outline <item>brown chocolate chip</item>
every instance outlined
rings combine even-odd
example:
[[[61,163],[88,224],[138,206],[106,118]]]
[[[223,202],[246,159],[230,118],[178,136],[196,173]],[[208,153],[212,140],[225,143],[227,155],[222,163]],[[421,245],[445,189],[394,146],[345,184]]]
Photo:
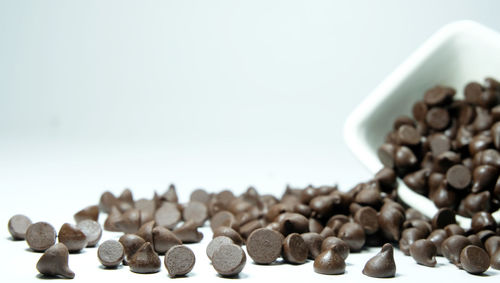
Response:
[[[341,239],[334,236],[331,236],[324,239],[321,245],[321,251],[332,250],[336,253],[340,255],[344,260],[347,259],[348,256],[350,252],[350,248],[348,244],[344,241]]]
[[[410,253],[410,247],[416,240],[425,238],[427,236],[427,232],[422,230],[415,227],[411,227],[404,230],[403,230],[400,241],[399,242],[399,247],[402,252],[409,257]]]
[[[282,214],[276,219],[280,226],[280,232],[285,236],[292,233],[304,233],[309,231],[309,220],[301,214],[288,212]]]
[[[74,218],[76,223],[80,222],[80,221],[89,219],[91,220],[98,221],[99,211],[99,207],[96,205],[91,205],[93,206],[88,206],[74,214]]]
[[[362,226],[357,223],[350,222],[343,224],[339,231],[338,237],[344,241],[348,244],[352,252],[356,252],[361,250],[364,244],[366,239],[364,230]]]
[[[481,211],[476,213],[472,216],[471,223],[471,229],[476,233],[482,230],[495,230],[497,226],[495,219],[494,219],[490,213],[483,211]]]
[[[75,277],[75,272],[71,271],[68,265],[68,260],[69,254],[68,250],[64,244],[58,243],[48,248],[40,258],[36,265],[37,270],[43,275],[56,277],[60,276],[66,278],[71,279]]]
[[[169,276],[174,277],[183,276],[190,272],[193,268],[195,263],[195,256],[191,249],[186,246],[182,245],[172,246],[165,255],[164,264],[169,274]]]
[[[346,265],[344,259],[338,254],[333,251],[334,250],[329,249],[322,252],[315,258],[313,266],[316,273],[324,274],[329,275],[334,275],[341,274],[345,273],[345,269]]]
[[[32,222],[27,216],[18,214],[13,216],[9,219],[8,226],[8,228],[9,232],[14,240],[24,240],[25,238],[28,227],[32,224]]]
[[[428,108],[427,104],[423,101],[418,101],[413,105],[412,110],[413,117],[418,121],[424,121],[428,110]]]
[[[114,232],[120,232],[119,228],[116,225],[117,221],[121,221],[121,213],[116,206],[112,206],[114,207],[111,207],[108,215],[105,221],[103,226],[104,228],[104,230]]]
[[[215,252],[212,259],[212,264],[214,268],[221,276],[226,277],[232,277],[237,276],[241,272],[244,267],[246,263],[246,257],[245,253],[241,247],[237,245],[233,244],[224,244],[218,248]]]
[[[315,197],[310,201],[309,205],[312,211],[312,216],[316,217],[317,219],[321,219],[330,217],[334,212],[334,208],[341,203],[341,198],[337,195],[320,195]]]
[[[371,207],[367,206],[363,207],[356,211],[354,218],[355,221],[362,226],[366,234],[369,235],[373,234],[378,231],[379,226],[378,225],[378,218],[377,211]]]
[[[397,185],[396,180],[396,176],[395,172],[392,168],[384,167],[379,171],[375,174],[374,179],[376,181],[380,184],[381,190],[385,192],[389,192],[393,190]]]
[[[418,160],[414,153],[413,153],[411,149],[405,146],[401,146],[399,147],[398,147],[395,153],[395,165],[401,170],[408,170],[416,166],[418,162]]]
[[[500,250],[497,250],[491,257],[490,262],[490,266],[495,269],[498,270],[500,270]]]
[[[141,223],[145,223],[154,220],[155,212],[157,208],[157,205],[155,200],[144,199],[140,199],[136,201],[135,202],[135,208],[139,209],[141,212]]]
[[[441,133],[437,133],[432,135],[428,138],[430,148],[433,156],[437,157],[439,155],[444,152],[450,151],[451,147],[451,142],[449,138],[445,135]]]
[[[437,264],[435,257],[437,254],[437,250],[436,246],[432,241],[424,239],[419,239],[412,243],[409,250],[410,254],[417,263],[426,266],[433,267]]]
[[[484,243],[484,246],[489,255],[491,256],[495,253],[500,249],[500,236],[495,236],[497,235],[489,237]]]
[[[146,242],[127,260],[129,265],[132,272],[141,273],[154,273],[160,271],[161,263],[160,259],[153,249],[152,244],[148,242]]]
[[[141,221],[141,213],[139,209],[132,208],[127,210],[123,213],[119,219],[118,218],[114,224],[114,226],[120,231],[126,233],[135,233],[139,229]]]
[[[241,236],[245,239],[254,231],[257,229],[262,228],[263,228],[263,221],[259,219],[255,219],[247,223],[240,227],[239,232]]]
[[[170,184],[168,188],[160,197],[161,200],[164,201],[174,203],[178,203],[178,195],[177,197],[176,189],[174,184]]]
[[[437,249],[437,255],[442,255],[442,253],[441,248],[442,244],[447,237],[447,234],[445,230],[443,229],[435,229],[426,239],[432,242],[433,242]]]
[[[441,208],[436,213],[432,219],[432,226],[434,229],[438,229],[443,228],[447,225],[450,224],[455,224],[456,222],[455,215],[454,211],[448,208]]]
[[[470,244],[470,241],[465,236],[461,235],[453,235],[449,237],[442,243],[441,248],[442,254],[452,263],[456,265],[460,265],[460,254],[463,248]]]
[[[447,234],[448,237],[454,235],[463,235],[465,234],[465,230],[457,224],[450,224],[446,226],[445,225],[444,229]]]
[[[249,236],[247,240],[246,245],[247,251],[250,257],[258,264],[269,264],[276,260],[281,254],[282,247],[283,235],[276,231],[264,228],[260,228],[252,232]]]
[[[188,221],[191,220],[195,222],[198,226],[202,226],[205,221],[208,217],[208,211],[207,206],[203,203],[195,201],[190,201],[183,210],[182,215],[184,221]]]
[[[323,241],[323,237],[317,233],[313,232],[307,232],[309,233],[304,233],[300,235],[304,241],[307,246],[308,250],[308,258],[314,260],[321,252],[321,248]]]
[[[99,203],[99,210],[105,213],[110,213],[113,206],[117,206],[118,205],[118,201],[117,199],[111,192],[107,191],[101,195],[101,197]]]
[[[490,264],[490,258],[486,252],[482,249],[473,245],[469,245],[462,249],[460,256],[460,262],[463,269],[472,274],[480,274],[484,272],[489,268]]]
[[[58,234],[58,241],[64,244],[68,248],[69,252],[78,252],[85,248],[87,244],[86,236],[81,229],[69,223],[64,223],[61,227]]]
[[[207,246],[206,251],[206,253],[209,259],[212,260],[214,254],[220,247],[221,246],[227,244],[233,244],[233,242],[231,238],[224,236],[216,236],[218,237],[214,237]]]
[[[398,130],[398,128],[404,125],[406,125],[415,126],[415,122],[412,118],[408,116],[403,115],[397,117],[394,122],[393,125],[394,130]]]
[[[128,262],[134,253],[146,243],[144,239],[134,234],[125,234],[119,238],[119,242],[123,245],[125,255],[124,264],[128,265]]]
[[[142,225],[137,231],[135,234],[139,236],[147,242],[153,243],[153,229],[155,225],[155,223],[154,219],[143,224]],[[161,227],[163,226],[158,226]]]
[[[172,232],[166,228],[161,226],[156,226],[158,227],[153,228],[152,233],[153,237],[154,249],[158,254],[164,254],[169,251],[168,250],[174,246],[183,244],[182,243],[182,241]]]
[[[467,84],[464,90],[465,100],[467,102],[471,104],[478,104],[479,100],[480,97],[483,90],[482,86],[479,83],[473,82]]]
[[[431,172],[429,168],[424,168],[422,169],[421,169],[406,175],[403,179],[403,181],[409,188],[418,193],[423,195],[427,194],[428,186],[428,178]]]
[[[195,190],[191,192],[190,199],[190,201],[197,201],[205,204],[209,204],[208,203],[211,197],[209,193],[202,189],[195,189]]]
[[[282,256],[285,261],[294,264],[300,264],[304,263],[307,259],[308,253],[308,247],[302,237],[297,233],[292,233],[287,236],[283,241],[282,252]]]
[[[239,229],[239,226],[234,215],[230,212],[228,211],[220,211],[213,215],[210,220],[210,224],[212,231],[221,226],[225,226],[230,227],[236,230]]]
[[[394,277],[396,273],[396,265],[394,259],[393,252],[393,248],[391,244],[384,244],[380,252],[369,260],[366,264],[362,272],[366,275],[371,277],[380,278],[385,278]]]
[[[386,143],[382,145],[378,148],[377,154],[379,159],[385,167],[392,168],[394,168],[395,164],[396,146],[390,143]]]
[[[450,117],[448,112],[446,109],[438,107],[434,107],[429,110],[426,115],[426,123],[432,128],[436,130],[444,130],[448,125],[450,121]]]
[[[424,101],[427,105],[432,106],[434,106],[446,104],[450,102],[451,98],[455,95],[456,91],[453,88],[441,86],[436,86],[426,91],[424,95]]]
[[[161,206],[155,213],[154,219],[157,226],[163,226],[169,229],[173,229],[181,219],[181,213],[175,203],[164,202]]]
[[[102,234],[102,230],[101,225],[97,222],[93,220],[89,219],[85,219],[87,220],[81,220],[81,221],[77,223],[77,227],[85,234],[87,242],[87,246],[85,247],[94,247],[98,243],[101,238]]]
[[[56,232],[52,225],[48,223],[44,222],[36,222],[38,223],[31,224],[28,228],[26,232],[26,241],[30,248],[35,251],[39,252],[47,250],[50,247],[55,244],[56,240]]]
[[[489,211],[490,209],[490,203],[491,193],[488,191],[482,191],[484,192],[475,193],[471,193],[466,196],[462,201],[465,216],[467,216],[472,217],[476,212],[485,211]]]
[[[191,221],[186,221],[188,222],[185,222],[179,227],[173,230],[173,232],[182,242],[183,243],[196,243],[200,242],[203,238],[203,234],[202,233],[198,231],[198,226],[195,222]]]
[[[397,137],[400,144],[413,146],[419,144],[420,142],[421,137],[419,133],[414,127],[407,125],[402,125],[397,131]]]
[[[222,226],[220,226],[213,231],[213,238],[220,236],[225,236],[231,238],[231,241],[232,239],[233,243],[241,246],[244,242],[244,241],[240,234],[236,231],[230,227]]]
[[[100,245],[98,249],[97,254],[98,258],[102,265],[108,268],[116,268],[122,261],[124,257],[124,249],[121,243],[117,241],[113,240],[107,240]]]
[[[390,240],[394,240],[398,241],[400,239],[401,227],[404,221],[404,214],[400,210],[396,209],[387,208],[387,209],[382,208],[378,216],[379,228],[386,239]]]
[[[473,179],[472,192],[476,193],[487,189],[494,186],[499,176],[499,171],[496,167],[488,165],[480,165],[475,168],[473,172]]]
[[[463,165],[458,164],[453,166],[447,170],[446,175],[446,179],[449,185],[450,185],[454,188],[459,190],[464,189],[470,184],[472,178],[471,173],[469,169]]]

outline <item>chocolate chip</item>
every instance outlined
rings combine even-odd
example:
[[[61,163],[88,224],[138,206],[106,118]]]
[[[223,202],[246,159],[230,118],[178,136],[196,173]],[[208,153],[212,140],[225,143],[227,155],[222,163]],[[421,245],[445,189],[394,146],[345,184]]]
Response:
[[[416,192],[423,195],[426,195],[428,190],[428,178],[431,172],[428,168],[424,168],[422,169],[421,169],[406,175],[403,179],[404,183],[411,189]]]
[[[191,249],[186,246],[182,245],[172,246],[165,255],[164,264],[169,274],[169,276],[174,277],[183,276],[190,272],[193,268],[195,263],[195,256]]]
[[[220,236],[225,236],[230,238],[233,242],[233,243],[241,246],[244,242],[243,238],[241,236],[238,232],[233,229],[229,227],[224,226],[220,226],[213,231],[213,238]]]
[[[154,219],[143,224],[142,225],[137,231],[135,234],[139,236],[147,242],[153,243],[154,242],[153,237],[153,229],[155,225],[155,223]],[[161,227],[163,226],[158,226]]]
[[[124,257],[124,249],[121,243],[117,241],[113,240],[107,240],[100,245],[97,252],[98,258],[102,265],[109,268],[116,268],[122,261]]]
[[[172,232],[166,228],[161,226],[158,226],[154,228],[153,227],[152,231],[154,250],[159,254],[164,254],[169,251],[168,250],[174,246],[183,244],[182,243],[182,241]]]
[[[424,239],[419,239],[412,243],[409,250],[410,254],[417,263],[426,266],[433,267],[437,264],[435,257],[437,254],[437,250],[436,246],[432,241]]]
[[[164,202],[161,206],[155,213],[154,219],[157,226],[163,226],[169,229],[173,229],[181,219],[181,213],[178,208],[176,203]]]
[[[250,257],[258,264],[269,264],[276,260],[281,254],[282,247],[283,235],[276,231],[264,228],[260,228],[252,232],[249,236],[247,240],[246,245],[247,251]]]
[[[138,199],[140,200],[135,201],[135,208],[139,209],[141,212],[141,223],[145,223],[154,220],[155,212],[157,207],[156,202],[155,200],[142,199]]]
[[[340,255],[344,260],[347,259],[348,256],[350,252],[350,248],[348,244],[344,241],[341,239],[334,236],[331,236],[324,239],[321,245],[321,251],[332,250],[336,253]]]
[[[87,244],[86,236],[81,229],[69,223],[64,223],[61,227],[58,234],[58,241],[64,244],[68,248],[69,252],[78,252],[85,248]]]
[[[467,216],[472,217],[476,212],[485,211],[489,211],[490,209],[490,201],[491,193],[488,191],[482,191],[484,192],[475,193],[471,193],[466,196],[462,201],[462,204],[464,208],[464,215]]]
[[[18,214],[13,216],[9,219],[8,226],[8,228],[9,232],[14,240],[24,240],[25,238],[28,227],[32,224],[32,222],[27,216]]]
[[[104,228],[104,230],[114,232],[120,232],[120,229],[116,226],[116,222],[121,221],[121,213],[116,206],[112,206],[114,207],[111,207],[108,215],[105,221],[103,226]]]
[[[483,90],[482,86],[479,83],[473,82],[466,84],[465,90],[464,88],[465,101],[471,104],[478,104],[479,100],[479,96],[480,97]]]
[[[198,224],[192,221],[188,221],[183,223],[183,225],[173,230],[173,232],[182,242],[183,243],[196,243],[200,242],[203,238],[203,234],[202,233],[198,231]]]
[[[448,125],[450,121],[450,117],[448,112],[446,109],[438,107],[434,107],[429,110],[426,114],[426,123],[432,128],[436,130],[444,130]]]
[[[471,173],[469,169],[463,165],[458,164],[453,166],[447,170],[446,175],[446,179],[449,185],[450,185],[454,188],[459,190],[464,189],[470,184],[471,180]]]
[[[497,235],[489,237],[484,243],[484,246],[489,255],[491,256],[495,253],[500,249],[500,236],[495,236]]]
[[[178,203],[178,197],[176,191],[175,185],[171,184],[170,184],[168,188],[160,197],[162,201],[170,202],[174,203]]]
[[[396,149],[395,145],[394,145],[390,143],[386,143],[382,145],[378,148],[377,154],[379,159],[385,167],[392,168],[395,166],[395,161]]]
[[[440,86],[436,86],[428,90],[424,95],[424,101],[427,105],[432,106],[434,106],[446,104],[450,102],[450,100],[456,92],[455,90],[449,87]]]
[[[38,222],[28,226],[28,228],[26,231],[26,241],[30,248],[35,251],[39,252],[47,250],[50,247],[55,244],[56,240],[56,232],[52,225],[48,223],[44,222]]]
[[[497,226],[495,219],[494,219],[490,213],[483,211],[481,211],[476,213],[472,216],[471,223],[471,229],[476,233],[482,230],[495,230]]]
[[[190,201],[197,201],[205,204],[209,204],[208,203],[211,197],[209,193],[202,189],[197,189],[193,191],[192,190],[190,197]]]
[[[74,214],[74,218],[76,223],[79,223],[80,221],[89,219],[94,221],[98,221],[99,211],[99,207],[96,205],[91,205],[93,206],[88,206]]]
[[[407,145],[412,146],[419,144],[420,142],[421,137],[419,133],[414,127],[407,125],[402,125],[397,131],[397,135],[399,143],[403,145]]]
[[[296,264],[300,264],[304,263],[307,259],[308,255],[308,247],[302,237],[297,233],[292,233],[287,236],[283,241],[282,252],[282,256],[285,261],[289,263]]]
[[[126,233],[135,233],[139,229],[141,221],[141,213],[139,209],[131,208],[124,212],[119,219],[118,219],[114,222],[114,226],[120,231]]]
[[[206,253],[209,259],[212,260],[214,254],[220,247],[221,246],[227,244],[233,244],[233,242],[231,238],[224,236],[216,236],[218,237],[214,237],[207,246],[206,251]]]
[[[491,257],[490,262],[490,266],[495,269],[500,270],[500,250],[497,250]]]
[[[367,206],[368,207],[363,207],[358,210],[357,211],[354,216],[354,220],[364,228],[365,234],[369,235],[373,234],[378,231],[378,218],[377,211],[371,207]]]
[[[418,161],[418,160],[414,153],[408,147],[404,146],[399,146],[396,150],[394,160],[396,166],[401,170],[408,170],[416,166]]]
[[[464,235],[466,231],[457,224],[450,224],[446,226],[445,225],[444,229],[447,234],[448,238],[449,237],[453,235]]]
[[[423,101],[418,101],[413,105],[412,112],[414,118],[418,121],[424,121],[428,110],[428,108],[427,104]]]
[[[71,279],[75,277],[75,272],[71,271],[68,265],[68,260],[69,254],[68,250],[64,244],[58,243],[48,248],[40,258],[36,265],[37,270],[42,274],[48,276],[52,276],[56,277],[60,276],[66,278]]]
[[[476,246],[472,245],[468,245],[461,251],[460,256],[460,262],[463,269],[472,274],[480,274],[484,272],[489,268],[490,264],[490,258],[486,252],[482,249]]]
[[[410,253],[410,246],[417,240],[425,238],[427,236],[427,232],[417,228],[413,227],[403,230],[400,241],[399,242],[399,247],[402,252],[409,257]]]
[[[472,192],[476,193],[487,189],[494,186],[499,176],[499,172],[497,168],[489,165],[480,165],[474,169],[473,174],[473,179]]]
[[[107,191],[101,195],[101,197],[99,203],[99,210],[105,213],[110,213],[113,206],[117,206],[118,205],[118,201],[117,199],[111,192]]]
[[[345,273],[345,269],[346,265],[344,259],[338,254],[333,251],[334,250],[329,249],[322,252],[315,258],[313,266],[316,273],[324,274],[329,275],[334,275],[341,274]]]
[[[437,249],[437,255],[442,255],[441,247],[444,240],[448,237],[446,231],[443,229],[435,229],[426,239],[432,242],[433,242]]]
[[[195,222],[198,226],[202,226],[205,221],[208,217],[208,211],[207,206],[203,203],[195,201],[190,201],[187,205],[183,210],[182,215],[184,221],[188,221],[191,220]]]
[[[237,245],[233,244],[224,244],[219,247],[215,252],[212,259],[212,264],[214,268],[221,276],[226,277],[233,277],[238,275],[243,269],[246,263],[246,257],[245,253],[241,247]]]
[[[210,220],[210,224],[212,231],[221,226],[225,226],[230,227],[236,230],[239,229],[239,226],[234,215],[231,212],[227,211],[220,211],[213,215]]]
[[[146,243],[144,239],[134,234],[124,234],[119,238],[119,242],[123,245],[125,255],[124,264],[128,265],[128,262],[134,253]]]
[[[152,244],[148,242],[146,242],[127,260],[131,271],[137,273],[154,273],[160,271],[161,263],[160,259],[153,249]]]
[[[396,273],[396,265],[394,259],[393,252],[393,248],[391,244],[384,244],[380,252],[369,260],[366,264],[362,272],[366,275],[371,277],[380,278],[385,278],[394,277]]]
[[[309,233],[304,233],[300,235],[304,241],[308,249],[308,258],[311,259],[315,259],[321,252],[321,248],[323,241],[323,237],[317,233],[313,232],[307,232]]]
[[[280,232],[285,236],[292,233],[304,233],[309,231],[309,220],[301,214],[288,212],[282,214],[276,219],[280,226]]]
[[[454,224],[456,223],[455,214],[452,209],[446,208],[441,208],[437,212],[432,219],[432,227],[435,229],[439,229],[443,228],[447,225],[450,224]]]
[[[365,233],[362,226],[357,223],[353,223],[349,222],[344,224],[339,230],[338,237],[344,241],[349,245],[351,251],[354,252],[360,251],[364,244],[366,239],[365,237]]]
[[[442,153],[449,151],[451,148],[451,142],[449,138],[445,135],[440,133],[436,133],[428,137],[430,149],[432,153],[432,155],[436,157]]]
[[[97,222],[93,220],[89,219],[85,219],[87,220],[81,220],[81,221],[77,223],[77,227],[84,233],[87,241],[87,246],[85,247],[94,247],[98,243],[101,238],[102,234],[102,230],[101,225]]]
[[[441,250],[443,255],[444,256],[452,263],[456,265],[460,265],[460,254],[463,248],[470,244],[470,241],[465,236],[461,235],[453,235],[444,240],[441,246]]]
[[[398,241],[400,239],[401,227],[404,221],[404,214],[400,210],[396,209],[387,208],[387,209],[382,208],[378,216],[379,228],[386,239],[390,240],[394,240]]]

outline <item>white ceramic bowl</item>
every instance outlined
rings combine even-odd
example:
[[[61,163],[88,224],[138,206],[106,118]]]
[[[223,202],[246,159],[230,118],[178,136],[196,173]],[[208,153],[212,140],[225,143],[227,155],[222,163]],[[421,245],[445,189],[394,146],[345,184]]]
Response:
[[[377,149],[383,143],[385,136],[392,128],[392,123],[397,116],[402,115],[411,116],[411,108],[414,102],[421,99],[424,92],[428,89],[438,84],[452,86],[457,90],[457,97],[463,98],[463,88],[468,82],[473,81],[483,82],[485,77],[500,78],[500,34],[486,27],[471,21],[460,21],[446,25],[433,35],[391,74],[351,113],[346,122],[344,129],[344,136],[346,143],[358,159],[374,173],[383,167],[377,156]],[[402,181],[398,180],[399,184],[398,195],[404,202],[417,209],[429,217],[433,216],[437,209],[431,201],[407,188]],[[470,218],[456,217],[462,227],[470,228]],[[494,213],[495,220],[500,221],[500,210]]]

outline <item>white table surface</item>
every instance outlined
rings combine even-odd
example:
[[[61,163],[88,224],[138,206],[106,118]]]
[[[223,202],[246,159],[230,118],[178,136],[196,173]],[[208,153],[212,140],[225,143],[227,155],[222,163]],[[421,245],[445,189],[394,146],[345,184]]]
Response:
[[[6,225],[12,214],[24,213],[36,221],[48,221],[58,229],[64,222],[71,222],[73,213],[87,205],[96,203],[104,189],[119,193],[125,186],[133,189],[135,197],[152,197],[154,189],[161,192],[171,183],[175,183],[182,201],[186,201],[192,188],[202,187],[214,192],[228,187],[239,194],[252,184],[262,193],[282,194],[286,184],[300,186],[338,183],[344,191],[371,176],[349,151],[341,137],[343,124],[348,114],[377,84],[438,28],[454,20],[471,19],[500,31],[499,3],[494,1],[422,1],[411,3],[400,1],[196,1],[0,1],[0,190],[3,194],[0,219],[5,228],[0,231],[0,267],[5,281],[38,282],[35,264],[41,254],[26,251],[26,243],[10,241]],[[313,272],[311,262],[301,265],[256,266],[249,259],[240,279],[250,282],[265,280],[294,280],[378,281],[361,275],[362,266],[374,252],[366,251],[348,257],[347,274],[339,276],[322,276]],[[397,252],[397,282],[450,280],[465,281],[498,281],[498,272],[490,269],[484,277],[472,276],[438,259],[438,268],[425,268]],[[167,280],[166,269],[154,275],[134,275],[126,267],[113,271],[100,269],[94,249],[87,249],[84,253],[70,256],[70,265],[76,274],[75,280],[116,279],[126,281],[152,281],[158,278]],[[198,259],[192,274],[183,280],[225,281],[215,274],[203,252],[211,233],[206,229],[202,244],[192,245]],[[105,239],[118,236],[106,233]]]

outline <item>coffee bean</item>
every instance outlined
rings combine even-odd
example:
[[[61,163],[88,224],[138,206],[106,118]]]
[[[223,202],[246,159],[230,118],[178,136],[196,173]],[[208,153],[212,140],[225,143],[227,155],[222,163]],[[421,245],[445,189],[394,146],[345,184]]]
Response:
[[[392,245],[388,244],[384,244],[384,245],[379,253],[373,257],[366,263],[362,273],[370,277],[381,278],[385,278],[394,277],[396,272],[396,267],[393,254],[393,249]]]
[[[169,276],[174,277],[183,276],[189,273],[193,269],[195,262],[195,256],[191,249],[184,245],[176,245],[169,249],[165,255],[164,264],[169,274]]]
[[[308,255],[308,247],[303,238],[297,233],[290,233],[283,241],[282,252],[282,256],[285,261],[294,264],[300,264],[304,263],[307,259]]]
[[[52,225],[48,223],[44,222],[38,222],[28,226],[28,228],[26,231],[26,241],[30,248],[35,251],[40,252],[47,250],[50,247],[55,244],[56,238],[56,232]]]
[[[245,253],[241,247],[237,245],[233,244],[224,244],[219,247],[215,252],[212,259],[212,264],[214,268],[221,276],[226,277],[233,277],[238,275],[243,269],[246,263],[246,257]]]
[[[108,268],[116,268],[122,261],[124,257],[124,249],[121,243],[117,241],[113,240],[107,240],[100,245],[97,252],[98,258],[102,265]]]
[[[461,251],[460,256],[460,262],[463,269],[472,274],[480,274],[484,272],[489,268],[490,264],[490,258],[486,252],[482,249],[478,247],[472,245],[468,245]]]
[[[281,254],[282,247],[283,235],[278,232],[268,229],[264,228],[260,228],[252,232],[249,236],[246,243],[247,251],[250,257],[258,264],[269,264],[276,260]]]
[[[123,245],[125,255],[124,264],[128,266],[128,262],[130,259],[136,252],[140,248],[146,243],[144,239],[134,234],[125,234],[119,238],[119,242]]]
[[[131,271],[137,273],[154,273],[160,271],[161,263],[160,259],[153,249],[152,244],[148,242],[146,242],[130,257],[129,257],[127,261]]]
[[[338,254],[333,251],[334,250],[329,249],[322,252],[315,258],[313,266],[316,273],[324,274],[329,275],[334,275],[341,274],[345,273],[345,269],[346,265],[344,259]]]
[[[182,241],[172,232],[166,228],[161,226],[156,226],[158,227],[153,228],[152,233],[154,250],[159,254],[164,254],[169,251],[168,250],[174,246],[183,244],[182,243]]]
[[[412,243],[409,250],[410,254],[417,263],[426,266],[433,267],[437,264],[435,257],[437,254],[437,250],[436,246],[432,241],[424,239],[419,239]]]
[[[8,226],[8,228],[9,232],[14,240],[24,240],[25,238],[28,227],[32,224],[32,222],[28,217],[23,215],[18,214],[13,216],[9,219]]]
[[[213,238],[215,238],[219,236],[224,236],[228,237],[232,240],[234,244],[236,244],[240,246],[244,243],[244,241],[240,234],[236,231],[230,227],[222,226],[220,226],[213,231]]]
[[[64,223],[61,227],[58,234],[58,241],[64,244],[68,248],[69,252],[78,252],[87,246],[87,239],[85,234],[82,230],[75,226],[68,223]]]
[[[188,221],[186,222],[185,222],[179,227],[173,230],[173,232],[177,238],[181,240],[183,244],[184,243],[196,243],[200,242],[203,238],[203,234],[202,233],[198,231],[198,224],[192,221]]]
[[[87,246],[85,247],[95,247],[101,238],[102,234],[102,230],[101,225],[97,222],[93,220],[89,219],[79,221],[76,226],[84,233],[87,241]]]
[[[89,219],[97,222],[98,221],[99,211],[99,207],[96,205],[91,205],[93,206],[88,206],[74,214],[74,218],[76,223],[78,223],[81,221]]]
[[[60,276],[66,278],[71,279],[75,277],[75,273],[69,268],[68,263],[68,258],[69,254],[68,250],[65,245],[61,243],[57,243],[46,250],[39,260],[36,265],[37,270],[42,274],[47,276],[58,277]]]

